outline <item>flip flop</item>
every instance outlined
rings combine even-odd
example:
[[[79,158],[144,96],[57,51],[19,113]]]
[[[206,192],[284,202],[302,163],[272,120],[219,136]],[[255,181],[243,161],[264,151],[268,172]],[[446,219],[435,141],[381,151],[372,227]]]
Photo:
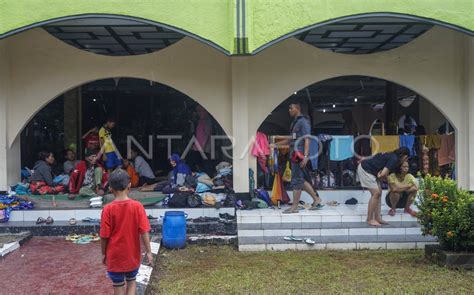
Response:
[[[89,199],[90,202],[93,203],[98,202],[102,202],[103,198],[104,197],[98,196],[100,197],[94,197]]]
[[[305,238],[304,241],[306,244],[310,245],[314,245],[316,242],[313,240],[309,238]]]
[[[308,209],[310,210],[319,210],[323,209],[325,205],[320,203],[319,204],[313,205]]]
[[[83,237],[82,237],[76,241],[73,242],[76,244],[89,244],[93,239],[87,236]]]
[[[282,214],[294,214],[299,213],[299,210],[293,210],[290,208],[287,209],[283,211],[282,210]]]
[[[50,216],[48,217],[47,218],[45,222],[45,223],[49,225],[54,223],[54,219]]]
[[[72,234],[65,237],[67,238],[64,238],[68,241],[75,241],[79,239],[80,237],[81,239],[81,236],[76,234]]]
[[[284,240],[289,241],[301,241],[304,239],[293,237],[295,236],[288,236],[284,237]]]
[[[332,206],[338,206],[341,204],[339,202],[335,201],[330,201],[326,202],[327,205]]]
[[[147,218],[151,220],[153,220],[158,219],[158,218],[151,215],[148,215]]]
[[[46,220],[44,218],[40,217],[39,216],[36,222],[36,224],[41,224],[46,222]]]
[[[69,225],[76,225],[77,224],[77,220],[74,218],[70,218],[69,223]]]

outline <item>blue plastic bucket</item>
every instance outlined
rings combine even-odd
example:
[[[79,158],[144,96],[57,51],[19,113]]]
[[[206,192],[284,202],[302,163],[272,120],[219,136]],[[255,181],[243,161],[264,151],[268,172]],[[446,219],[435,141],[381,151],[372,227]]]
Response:
[[[162,231],[162,238],[163,244],[166,248],[173,249],[180,249],[185,247],[186,241],[186,216],[185,212],[181,211],[166,211],[164,217]]]

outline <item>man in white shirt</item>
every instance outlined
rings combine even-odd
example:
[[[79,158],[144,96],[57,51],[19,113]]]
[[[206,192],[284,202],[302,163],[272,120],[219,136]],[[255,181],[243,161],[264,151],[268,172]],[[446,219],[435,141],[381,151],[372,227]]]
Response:
[[[132,148],[131,153],[131,157],[134,161],[134,167],[139,176],[139,186],[146,184],[148,185],[156,183],[156,178],[150,166],[146,161],[141,155],[138,155],[138,151],[137,150]]]

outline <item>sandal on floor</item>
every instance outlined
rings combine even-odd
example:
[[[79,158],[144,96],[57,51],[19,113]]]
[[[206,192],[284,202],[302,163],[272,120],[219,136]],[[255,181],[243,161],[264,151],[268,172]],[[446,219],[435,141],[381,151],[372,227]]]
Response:
[[[159,218],[157,217],[155,217],[151,215],[149,215],[146,217],[150,220],[155,220]]]
[[[321,210],[324,206],[323,204],[319,203],[315,205],[314,204],[308,209],[310,210]]]
[[[76,225],[77,224],[77,220],[74,218],[70,218],[69,223],[69,225]]]
[[[305,238],[304,241],[306,244],[310,245],[314,245],[316,242],[313,240],[309,238]]]
[[[46,222],[46,220],[42,217],[38,217],[37,222],[36,220],[36,224],[41,224]]]
[[[327,205],[332,206],[338,206],[341,204],[339,202],[335,201],[330,201],[326,202]]]
[[[299,213],[299,210],[293,210],[290,208],[287,209],[283,211],[282,210],[282,214],[294,214]]]
[[[48,217],[47,218],[45,222],[45,223],[49,225],[54,223],[54,219],[50,216]]]
[[[284,240],[287,241],[301,241],[304,239],[293,237],[295,236],[288,236],[284,237]]]
[[[79,239],[82,236],[80,236],[76,234],[72,234],[65,237],[67,238],[64,238],[68,241],[73,241],[73,242]]]

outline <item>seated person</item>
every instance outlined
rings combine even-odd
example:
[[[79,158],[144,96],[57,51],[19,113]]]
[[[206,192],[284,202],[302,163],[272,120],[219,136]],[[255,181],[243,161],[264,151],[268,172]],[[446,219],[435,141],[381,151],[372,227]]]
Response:
[[[76,166],[75,170],[71,174],[69,185],[69,199],[75,199],[77,193],[81,196],[90,198],[105,195],[104,190],[107,183],[107,174],[104,168],[97,163],[97,152],[88,150],[85,155],[85,161],[80,161]]]
[[[76,159],[76,153],[71,149],[66,149],[64,153],[65,158],[66,160],[63,164],[63,169],[65,174],[68,175],[74,170],[76,166],[80,161]]]
[[[54,178],[51,167],[54,164],[55,160],[53,153],[46,151],[41,151],[39,154],[39,160],[35,163],[32,174],[31,178],[30,189],[33,194],[54,194],[59,193],[64,191],[64,186],[61,185],[54,182]]]
[[[412,216],[416,216],[416,212],[410,208],[411,205],[418,191],[418,186],[417,182],[415,178],[412,174],[408,173],[409,169],[408,161],[404,161],[401,165],[398,171],[389,175],[387,179],[389,186],[389,195],[391,204],[391,208],[388,214],[392,216],[396,215],[396,208],[402,194],[407,194],[408,196],[404,211]]]
[[[139,176],[139,186],[148,185],[150,185],[156,183],[156,178],[150,166],[144,158],[140,155],[139,155],[137,150],[132,148],[131,153],[131,157],[134,161],[134,168],[138,174]]]
[[[162,182],[155,184],[143,186],[139,191],[158,191],[162,190],[166,186],[173,188],[177,188],[185,185],[186,177],[192,174],[191,170],[188,165],[181,160],[179,155],[173,154],[169,159],[170,164],[173,168],[169,175],[169,179],[166,183]]]
[[[131,163],[129,162],[132,162],[128,159],[123,159],[123,168],[128,174],[130,178],[132,188],[135,188],[139,186],[139,176],[138,174]]]

